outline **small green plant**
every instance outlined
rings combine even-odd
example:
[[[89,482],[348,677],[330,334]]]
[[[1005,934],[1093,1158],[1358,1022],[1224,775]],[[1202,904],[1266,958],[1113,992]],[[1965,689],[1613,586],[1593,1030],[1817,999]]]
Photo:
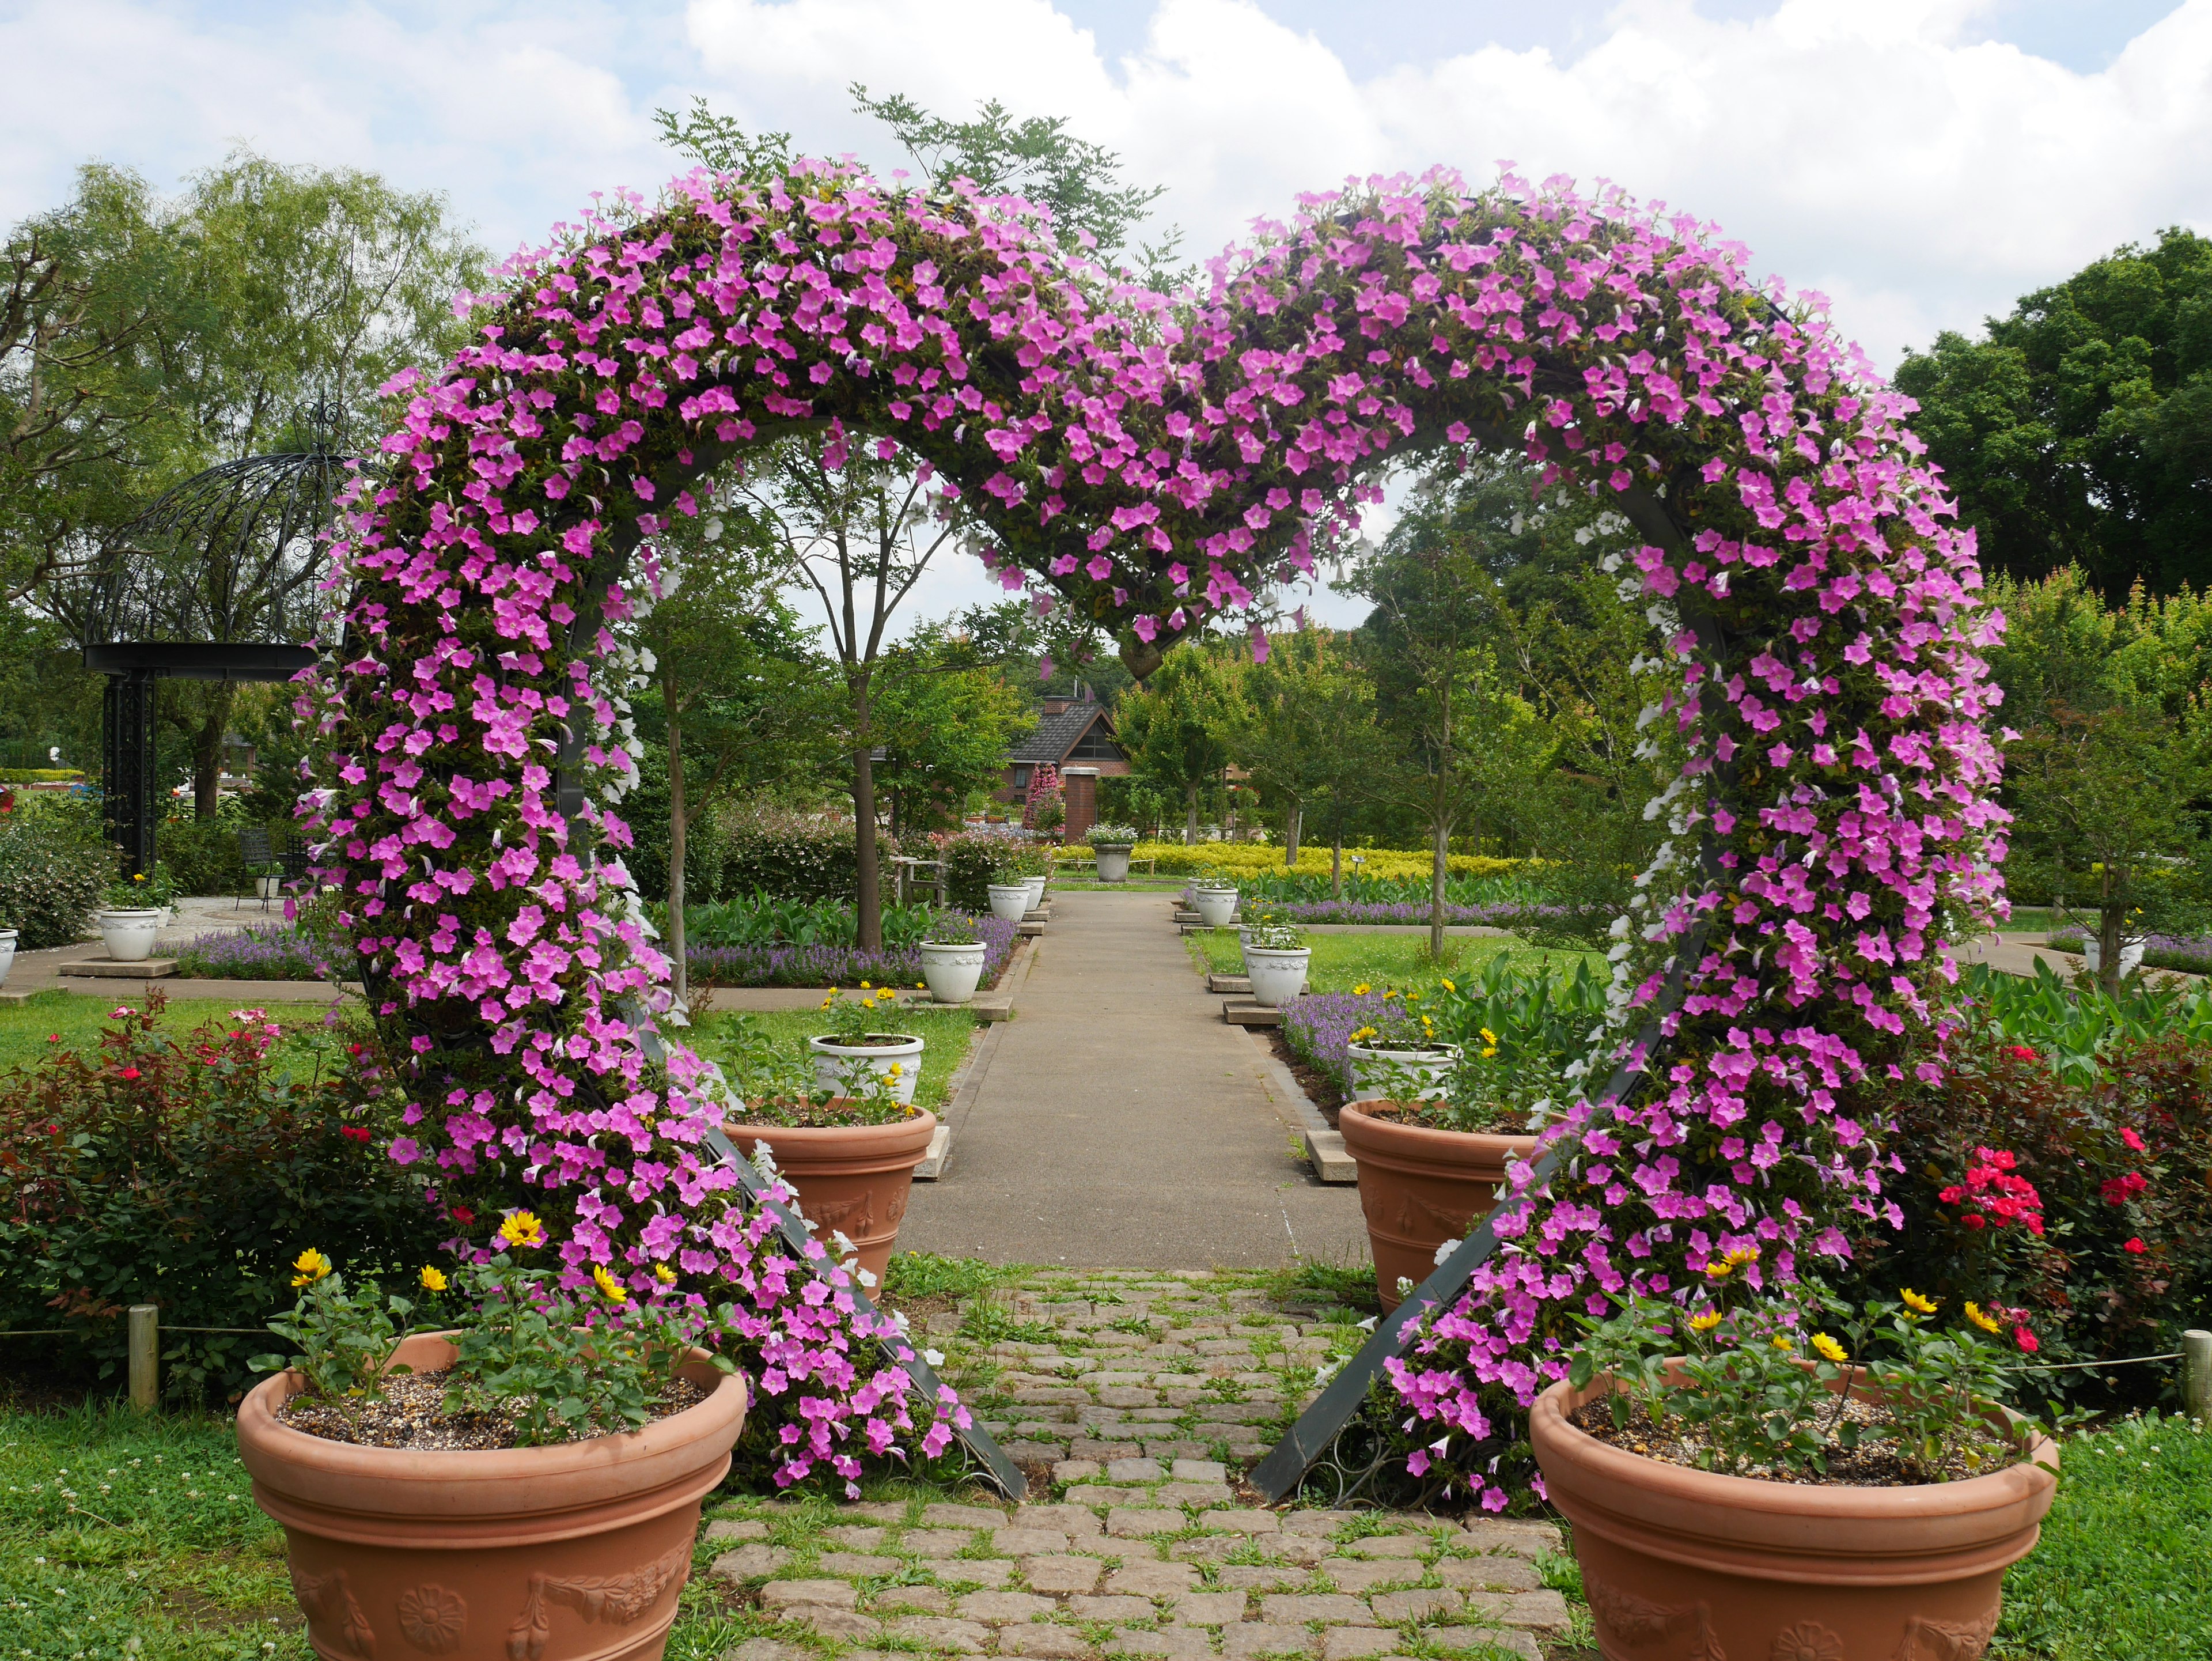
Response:
[[[1085,832],[1085,839],[1093,849],[1103,846],[1110,847],[1133,846],[1139,839],[1139,834],[1134,827],[1119,824],[1096,824]]]
[[[137,873],[110,883],[103,892],[103,905],[111,910],[147,910],[161,908],[170,904],[173,897],[168,878],[157,864],[155,873]]]
[[[1255,923],[1248,929],[1247,948],[1270,951],[1293,951],[1305,949],[1307,943],[1305,930],[1292,923],[1272,922]]]
[[[865,1044],[871,1038],[888,1036],[884,1024],[897,1007],[897,991],[889,987],[876,989],[863,982],[860,995],[848,1000],[833,988],[820,1007],[827,1017],[827,1030],[819,1036],[842,1045],[854,1046]]]
[[[738,1098],[744,1117],[752,1123],[773,1127],[891,1123],[912,1116],[915,1110],[888,1094],[900,1074],[879,1074],[864,1056],[841,1063],[836,1088],[818,1084],[811,1057],[778,1045],[763,1022],[754,1016],[740,1014],[727,1018],[720,1033],[725,1050],[724,1074]],[[893,1062],[891,1067],[902,1072],[905,1063]]]
[[[963,912],[944,910],[935,914],[925,934],[925,943],[932,945],[975,945],[981,939],[974,918]]]
[[[293,1357],[272,1354],[255,1357],[248,1363],[255,1372],[277,1371],[290,1366],[302,1372],[313,1394],[340,1408],[357,1424],[361,1403],[380,1398],[395,1353],[407,1335],[414,1305],[402,1297],[385,1294],[373,1281],[351,1292],[326,1255],[310,1247],[295,1260],[294,1287],[305,1289],[291,1313],[270,1319],[268,1329],[293,1345]]]

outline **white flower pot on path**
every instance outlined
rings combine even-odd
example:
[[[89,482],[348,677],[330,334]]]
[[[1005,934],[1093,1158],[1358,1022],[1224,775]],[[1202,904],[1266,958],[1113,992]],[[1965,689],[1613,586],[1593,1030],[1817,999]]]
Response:
[[[1042,906],[1048,877],[1042,875],[1024,878],[1023,881],[1029,890],[1029,909],[1035,910]]]
[[[1026,883],[990,884],[988,888],[990,908],[994,916],[1004,921],[1019,923],[1030,908],[1030,891]]]
[[[1133,845],[1099,845],[1095,849],[1097,879],[1103,883],[1122,883],[1128,879]]]
[[[1249,947],[1245,953],[1248,974],[1254,1000],[1267,1007],[1281,1007],[1299,995],[1305,984],[1311,948],[1284,950]]]
[[[881,1094],[902,1104],[910,1104],[920,1074],[924,1040],[913,1035],[871,1034],[878,1044],[848,1046],[829,1037],[809,1037],[808,1048],[813,1054],[817,1086],[848,1095],[864,1068],[886,1079]]]
[[[2123,937],[2119,958],[2119,972],[2124,977],[2135,973],[2141,968],[2147,944],[2143,939]],[[2091,937],[2085,940],[2084,954],[2087,969],[2093,973],[2099,972],[2101,965],[2101,941]]]
[[[987,947],[981,943],[932,943],[924,941],[920,948],[924,978],[933,1001],[945,1004],[964,1004],[972,1000],[983,971]]]
[[[1194,890],[1194,904],[1203,922],[1209,928],[1226,927],[1236,912],[1238,891],[1232,885],[1221,888],[1198,887]]]
[[[257,897],[265,901],[280,897],[282,877],[260,876],[255,879]]]
[[[1461,1060],[1461,1047],[1445,1043],[1415,1048],[1373,1047],[1355,1043],[1348,1046],[1352,1086],[1349,1100],[1362,1101],[1381,1098],[1387,1093],[1376,1081],[1386,1067],[1416,1075],[1423,1082],[1415,1095],[1418,1099],[1440,1099],[1447,1094],[1446,1079]],[[1395,1099],[1403,1095],[1402,1088],[1390,1092]]]
[[[11,929],[0,929],[0,985],[3,985],[11,968],[18,938],[18,930]]]
[[[121,962],[142,962],[151,956],[164,916],[160,909],[102,910],[96,919],[111,960]]]

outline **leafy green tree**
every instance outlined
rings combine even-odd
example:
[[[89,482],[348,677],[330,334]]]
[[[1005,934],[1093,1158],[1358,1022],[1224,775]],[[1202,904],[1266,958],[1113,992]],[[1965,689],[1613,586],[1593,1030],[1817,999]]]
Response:
[[[1963,518],[1978,529],[1984,566],[2028,579],[2075,563],[2104,593],[2117,599],[2139,578],[2157,593],[2212,581],[2212,238],[2177,227],[2162,232],[2154,247],[2127,244],[2059,283],[2024,296],[2007,317],[1989,319],[1980,341],[1947,331],[1925,354],[1909,354],[1897,370],[1896,383],[1922,405],[1912,424],[1960,497]]]
[[[1035,724],[1035,714],[998,669],[970,666],[952,630],[942,623],[919,626],[885,658],[873,725],[884,757],[878,776],[889,803],[892,836],[956,827],[969,798],[1000,783],[1008,745]]]
[[[1220,782],[1231,758],[1227,735],[1234,720],[1236,667],[1214,642],[1198,640],[1172,648],[1150,678],[1121,698],[1115,716],[1117,737],[1143,787],[1185,806],[1184,844],[1196,843],[1200,794]]]
[[[1378,745],[1372,687],[1358,671],[1345,642],[1328,630],[1310,629],[1271,637],[1266,661],[1253,664],[1238,678],[1241,694],[1228,735],[1232,758],[1284,815],[1285,866],[1296,866],[1308,813],[1319,810],[1330,829],[1333,849],[1333,885],[1340,891],[1343,830],[1349,811],[1382,787],[1376,764]]]

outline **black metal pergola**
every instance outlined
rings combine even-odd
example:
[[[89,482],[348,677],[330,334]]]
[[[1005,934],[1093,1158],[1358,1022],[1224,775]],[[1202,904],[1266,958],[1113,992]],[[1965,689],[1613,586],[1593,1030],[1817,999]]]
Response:
[[[106,542],[53,572],[46,587],[51,610],[77,634],[86,666],[108,677],[103,703],[104,803],[108,833],[123,851],[126,875],[153,869],[161,812],[155,750],[155,687],[162,678],[237,682],[286,680],[316,662],[316,648],[302,643],[337,611],[319,587],[327,568],[324,535],[356,463],[336,447],[337,411],[319,405],[309,417],[314,436],[305,451],[252,457],[210,468],[176,485]]]

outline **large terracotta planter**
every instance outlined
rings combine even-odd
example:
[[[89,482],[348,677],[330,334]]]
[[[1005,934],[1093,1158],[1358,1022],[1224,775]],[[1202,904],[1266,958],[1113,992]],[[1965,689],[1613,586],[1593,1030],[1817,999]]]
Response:
[[[1536,1400],[1530,1433],[1550,1501],[1573,1524],[1573,1542],[1602,1654],[1617,1661],[1668,1661],[1693,1656],[1723,1661],[1973,1661],[1984,1654],[1999,1619],[2002,1570],[2033,1550],[2054,1494],[2056,1476],[2031,1461],[1973,1479],[1926,1486],[1862,1488],[1790,1484],[1703,1472],[1644,1457],[1598,1442],[1569,1422],[1567,1415],[1607,1388],[1603,1379],[1580,1391],[1558,1383]],[[2056,1446],[2039,1438],[2032,1457],[2056,1468]]]
[[[918,1110],[909,1120],[877,1126],[776,1127],[726,1121],[725,1131],[749,1159],[758,1145],[765,1142],[779,1170],[798,1192],[800,1211],[826,1245],[832,1232],[841,1232],[857,1246],[860,1265],[880,1279],[885,1271],[909,1199],[914,1170],[926,1155],[939,1123],[933,1113]]]
[[[284,1528],[293,1586],[315,1652],[327,1661],[391,1661],[426,1655],[460,1661],[653,1661],[662,1655],[690,1564],[703,1497],[723,1480],[746,1412],[745,1383],[702,1361],[684,1372],[713,1391],[705,1402],[633,1433],[559,1445],[483,1451],[414,1451],[360,1446],[319,1439],[283,1424],[276,1409],[306,1386],[298,1372],[280,1373],[257,1387],[240,1406],[236,1432],[257,1504]],[[403,1342],[395,1360],[421,1372],[442,1370],[455,1353],[443,1337],[419,1335]]]
[[[1353,1101],[1342,1108],[1338,1123],[1347,1151],[1358,1165],[1358,1189],[1376,1269],[1378,1295],[1387,1312],[1401,1301],[1397,1282],[1401,1277],[1418,1286],[1433,1270],[1437,1246],[1464,1237],[1474,1219],[1488,1214],[1505,1181],[1506,1162],[1533,1158],[1538,1138],[1447,1131],[1376,1117],[1369,1110],[1385,1103]]]

